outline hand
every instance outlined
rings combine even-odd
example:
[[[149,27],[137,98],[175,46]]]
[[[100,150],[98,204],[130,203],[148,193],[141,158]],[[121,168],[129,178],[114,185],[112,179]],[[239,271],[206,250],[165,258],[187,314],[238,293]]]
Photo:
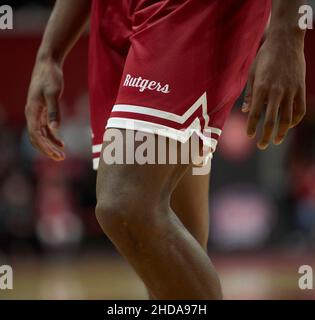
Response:
[[[51,61],[40,62],[39,61],[36,65],[33,72],[31,83],[29,89],[25,112],[30,141],[35,148],[43,154],[56,161],[61,161],[65,159],[64,144],[57,136],[57,132],[60,125],[60,119],[59,100],[63,90],[63,74],[60,65]]]
[[[273,143],[278,145],[282,143],[290,128],[294,127],[301,122],[306,112],[305,83],[305,76],[306,70],[304,52],[302,46],[285,45],[280,41],[276,42],[267,39],[261,48],[253,65],[250,74],[246,96],[242,109],[243,112],[249,112],[247,133],[249,137],[253,138],[256,134],[258,124],[261,118],[264,118],[262,134],[258,142],[258,147],[262,150],[267,148],[274,133]]]

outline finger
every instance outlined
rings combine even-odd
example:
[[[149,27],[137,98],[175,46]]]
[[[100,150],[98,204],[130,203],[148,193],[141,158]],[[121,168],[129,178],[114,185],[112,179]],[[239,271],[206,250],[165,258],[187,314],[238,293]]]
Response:
[[[247,129],[247,133],[250,138],[253,138],[255,135],[257,130],[257,126],[260,119],[261,113],[264,107],[265,100],[266,96],[266,90],[262,88],[257,86],[257,87],[254,86],[251,105],[250,106]]]
[[[47,139],[54,145],[58,147],[63,149],[64,147],[64,142],[58,138],[57,133],[57,131],[60,125],[60,120],[61,120],[59,108],[59,97],[57,93],[59,91],[54,91],[45,95],[45,98],[47,107],[46,122],[48,127],[47,132]],[[61,152],[63,151],[59,149],[60,153]]]
[[[292,116],[294,97],[293,95],[287,95],[285,99],[282,101],[279,112],[279,118],[278,116],[279,121],[277,133],[274,139],[274,144],[278,145],[282,143],[290,128],[292,120]]]
[[[42,112],[41,123],[42,127],[46,129],[44,130],[43,131],[45,136],[50,143],[51,144],[58,148],[60,147],[60,148],[64,149],[64,142],[57,138],[57,130],[54,130],[54,132],[49,128],[48,123],[48,113],[47,108],[45,108],[43,114]]]
[[[29,135],[30,141],[35,148],[42,154],[54,160],[58,160],[62,158],[59,152],[53,147],[52,147],[43,134],[41,130],[35,129],[37,130],[29,130]]]
[[[32,102],[34,103],[27,105],[25,109],[25,113],[27,121],[27,126],[30,140],[32,144],[36,149],[42,153],[50,156],[51,155],[51,151],[43,139],[43,137],[41,129],[41,118],[44,111],[44,110],[43,106],[39,103]]]
[[[294,102],[293,109],[293,115],[292,119],[291,128],[295,127],[296,126],[301,122],[305,115],[306,111],[306,96],[305,87],[298,92]]]
[[[60,125],[60,121],[59,102],[58,90],[54,90],[45,94],[45,99],[47,107],[47,121],[48,125],[53,131],[58,129]]]
[[[58,150],[58,148],[52,144],[48,138],[47,139],[47,134],[45,128],[45,126],[41,126],[30,132],[30,139],[32,143],[36,148],[39,151],[43,154],[54,160],[59,161],[64,159],[64,156],[62,151]]]
[[[242,112],[246,113],[249,112],[249,108],[251,103],[252,95],[252,89],[254,81],[254,77],[251,73],[248,81],[245,92],[244,101],[242,105]]]
[[[248,83],[246,88],[244,100],[241,108],[242,112],[246,113],[249,112],[249,108],[251,101],[251,96],[252,92],[251,85],[248,81]]]
[[[50,129],[48,126],[44,126],[46,127],[42,127],[43,136],[46,143],[53,152],[53,159],[57,161],[61,161],[65,159],[66,157],[64,151],[64,146],[62,142],[62,145],[58,145],[58,142],[53,143],[54,141],[54,136],[52,136]]]
[[[62,149],[66,148],[65,147],[65,145],[63,141],[56,136],[56,133],[53,133],[49,127],[47,125],[46,129],[47,133],[47,138],[56,146]]]
[[[44,133],[43,133],[41,121],[42,115],[44,113],[44,109],[42,105],[38,103],[34,103],[32,105],[28,105],[25,109],[25,112],[27,120],[27,125],[29,136],[30,141],[33,146],[41,153],[55,160],[60,158],[60,154],[49,142],[46,138]]]
[[[266,111],[264,123],[263,128],[263,132],[261,137],[257,145],[259,149],[264,150],[268,147],[269,144],[273,134],[277,119],[278,112],[282,97],[282,94],[281,94],[274,92],[269,97],[268,103]]]

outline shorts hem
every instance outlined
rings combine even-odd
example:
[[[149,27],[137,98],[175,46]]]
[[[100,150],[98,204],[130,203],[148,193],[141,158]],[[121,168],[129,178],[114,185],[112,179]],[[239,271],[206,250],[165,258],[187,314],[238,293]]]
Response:
[[[207,135],[203,134],[200,129],[198,129],[199,120],[195,118],[195,120],[190,127],[184,130],[180,130],[169,127],[151,122],[136,119],[120,118],[115,118],[113,117],[108,120],[108,122],[105,129],[114,128],[131,130],[154,134],[175,140],[182,143],[186,143],[191,137],[194,133],[198,135],[202,141],[205,146],[210,148],[212,153],[215,151],[217,144],[217,140],[211,137],[210,138],[211,128],[207,129]]]

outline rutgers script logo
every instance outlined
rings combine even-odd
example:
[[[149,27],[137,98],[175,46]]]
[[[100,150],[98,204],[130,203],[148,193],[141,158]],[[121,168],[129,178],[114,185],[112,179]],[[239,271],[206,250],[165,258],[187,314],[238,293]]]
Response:
[[[162,85],[160,82],[148,80],[149,79],[144,79],[141,77],[133,77],[129,74],[127,74],[123,86],[126,87],[133,87],[138,88],[140,92],[144,92],[146,90],[155,91],[160,92],[166,94],[170,93],[170,88],[169,84]]]
[[[1,6],[0,7],[0,30],[13,29],[13,11],[11,7],[7,5],[3,5]]]

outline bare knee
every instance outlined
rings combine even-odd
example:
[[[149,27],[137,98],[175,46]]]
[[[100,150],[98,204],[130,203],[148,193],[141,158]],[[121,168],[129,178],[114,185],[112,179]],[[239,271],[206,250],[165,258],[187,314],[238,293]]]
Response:
[[[110,194],[100,198],[97,203],[96,210],[96,217],[100,225],[107,236],[113,240],[129,237],[129,240],[134,239],[143,238],[151,233],[154,233],[158,231],[161,218],[161,215],[166,213],[160,208],[163,206],[163,202],[156,202],[152,199],[148,201],[148,198],[144,203],[141,196],[131,191],[130,193],[119,196],[112,194]]]
[[[96,216],[99,223],[103,230],[112,241],[124,240],[129,237],[143,240],[145,236],[149,237],[150,233],[159,233],[162,224],[166,222],[170,214],[170,197],[174,183],[183,168],[174,166],[140,166],[136,165],[131,167],[127,165],[109,167],[101,163],[97,179],[97,197]]]
[[[96,207],[95,212],[97,220],[99,224],[105,233],[109,236],[116,231],[117,232],[124,224],[124,219],[122,209],[123,211],[123,206],[115,201],[107,200],[109,201],[98,201]]]

